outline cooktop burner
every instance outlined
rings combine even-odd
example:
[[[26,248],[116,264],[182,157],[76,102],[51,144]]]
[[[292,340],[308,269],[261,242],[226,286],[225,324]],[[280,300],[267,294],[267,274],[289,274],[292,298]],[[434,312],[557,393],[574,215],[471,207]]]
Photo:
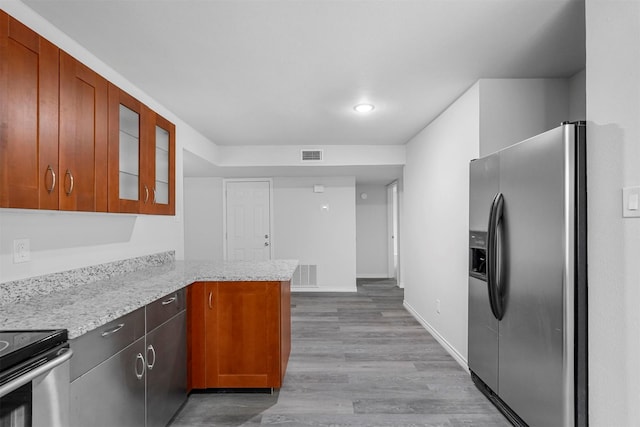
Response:
[[[16,330],[14,331],[0,331],[0,373],[12,367],[55,347],[67,342],[67,330]]]

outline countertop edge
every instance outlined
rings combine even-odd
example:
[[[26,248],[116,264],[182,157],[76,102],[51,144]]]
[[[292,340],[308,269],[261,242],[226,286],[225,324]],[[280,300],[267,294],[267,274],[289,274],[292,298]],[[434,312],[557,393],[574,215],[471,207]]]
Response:
[[[23,302],[3,306],[0,322],[4,329],[68,329],[69,339],[74,339],[170,294],[197,282],[211,281],[226,282],[244,282],[251,281],[282,282],[291,281],[298,265],[298,260],[273,260],[254,262],[222,262],[218,263],[186,261],[177,261],[90,283],[79,285],[46,295],[40,295]]]

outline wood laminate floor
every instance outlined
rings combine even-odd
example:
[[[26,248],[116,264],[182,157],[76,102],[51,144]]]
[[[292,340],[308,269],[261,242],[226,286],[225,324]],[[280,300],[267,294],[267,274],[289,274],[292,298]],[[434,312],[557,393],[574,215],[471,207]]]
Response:
[[[191,394],[186,404],[172,423],[171,427],[212,426],[249,426],[266,425],[289,426],[436,426],[451,427],[474,426],[510,426],[508,422],[474,386],[469,376],[439,344],[403,307],[403,291],[387,280],[358,281],[358,293],[297,293],[292,295],[292,351],[283,387],[272,394],[251,394],[247,393],[217,394],[205,393]]]

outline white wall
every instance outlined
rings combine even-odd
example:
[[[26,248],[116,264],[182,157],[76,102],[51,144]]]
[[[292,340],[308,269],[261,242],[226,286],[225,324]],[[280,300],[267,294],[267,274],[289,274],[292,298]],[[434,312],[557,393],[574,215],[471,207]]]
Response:
[[[480,156],[484,156],[558,126],[564,121],[569,120],[569,81],[565,79],[481,79],[480,84]]]
[[[640,218],[622,218],[621,187],[640,186],[640,48],[640,1],[616,1],[586,0],[586,64],[587,138],[589,329],[589,402],[591,426],[638,426],[640,422],[640,284]]]
[[[119,74],[19,1],[13,0],[0,0],[0,7],[8,13],[57,45],[173,122],[176,126],[176,217],[163,216],[80,213],[69,213],[53,211],[32,211],[0,209],[0,283],[13,280],[169,250],[175,250],[178,259],[184,256],[183,246],[182,161],[183,148],[202,147],[213,144]],[[12,244],[14,238],[29,238],[31,242],[31,262],[23,264],[12,264]],[[197,148],[194,152],[207,151]]]
[[[387,219],[387,185],[362,185],[356,185],[356,250],[357,254],[356,267],[357,278],[388,278],[388,257],[389,233]],[[361,198],[362,193],[368,194],[366,199]]]
[[[582,70],[569,79],[569,121],[582,121],[586,120],[586,70]]]
[[[315,165],[319,166],[390,165],[403,165],[405,160],[405,147],[401,145],[336,145],[314,146],[292,145],[280,145],[278,146],[218,146],[217,151],[217,159],[213,162],[219,166],[301,166],[301,149],[319,149],[323,151],[323,160],[317,164],[309,162],[304,165],[311,166]]]
[[[406,305],[461,363],[466,366],[467,351],[468,267],[468,163],[472,159],[495,151],[558,126],[563,121],[568,120],[569,108],[569,79],[481,79],[434,121],[408,143],[403,192],[403,214],[401,218],[402,256],[402,268]],[[441,313],[436,312],[437,300],[440,300]]]
[[[184,218],[185,260],[223,260],[223,182],[222,178],[184,178]]]
[[[356,291],[356,194],[354,177],[274,177],[273,182],[273,224],[272,242],[275,259],[298,259],[301,264],[317,265],[318,291]],[[223,259],[223,213],[222,209],[223,183],[222,178],[185,178],[185,259]],[[313,193],[314,184],[324,185],[324,193]],[[329,210],[322,209],[327,205]]]
[[[402,246],[402,270],[405,289],[405,305],[457,358],[462,364],[466,363],[467,349],[468,227],[468,193],[469,183],[468,164],[471,159],[478,157],[480,104],[480,85],[476,83],[426,128],[407,144],[407,161],[404,173],[401,226]],[[440,300],[441,311],[436,313],[436,300]]]
[[[294,178],[273,178],[274,198],[274,257],[281,259],[298,259],[301,264],[317,265],[317,280],[321,291],[355,291],[356,265],[356,236],[355,177],[296,177]],[[325,191],[321,193],[313,193],[313,184],[324,184]]]

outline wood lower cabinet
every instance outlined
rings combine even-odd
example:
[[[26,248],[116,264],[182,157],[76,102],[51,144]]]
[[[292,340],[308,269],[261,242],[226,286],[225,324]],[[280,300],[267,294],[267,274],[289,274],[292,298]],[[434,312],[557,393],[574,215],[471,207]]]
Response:
[[[220,388],[279,388],[282,384],[290,352],[290,282],[197,282],[188,289],[188,351],[189,389]]]
[[[58,93],[59,49],[33,31],[0,10],[0,207],[58,209],[58,186],[60,174],[58,168]]]

